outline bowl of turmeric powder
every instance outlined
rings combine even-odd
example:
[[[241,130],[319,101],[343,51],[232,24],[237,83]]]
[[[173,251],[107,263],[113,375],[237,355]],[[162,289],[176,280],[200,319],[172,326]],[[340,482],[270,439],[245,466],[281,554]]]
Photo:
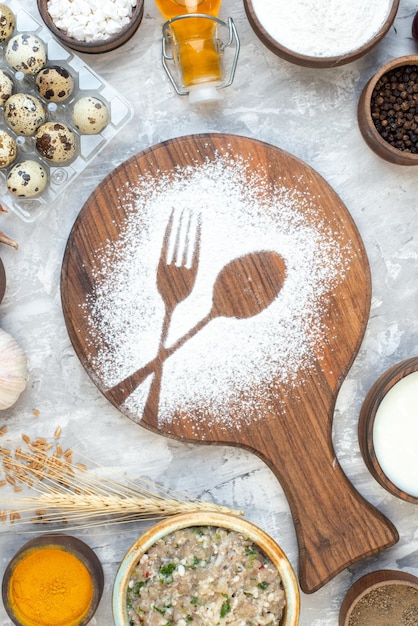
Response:
[[[31,540],[19,549],[6,568],[2,585],[2,596],[4,605],[9,617],[16,626],[85,626],[91,619],[96,610],[102,595],[104,580],[102,567],[96,554],[87,544],[75,537],[63,534],[46,534]]]

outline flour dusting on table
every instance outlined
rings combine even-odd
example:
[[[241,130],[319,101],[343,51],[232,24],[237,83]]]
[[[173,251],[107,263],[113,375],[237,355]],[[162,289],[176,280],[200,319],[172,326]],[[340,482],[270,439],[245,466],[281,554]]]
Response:
[[[128,219],[119,228],[119,240],[105,243],[96,251],[94,271],[95,287],[85,302],[92,352],[91,363],[105,389],[113,386],[154,358],[157,354],[165,307],[156,286],[156,273],[165,230],[172,208],[191,210],[201,215],[201,243],[199,268],[194,288],[190,296],[175,308],[166,343],[167,348],[185,334],[211,311],[214,282],[221,269],[233,259],[249,253],[264,250],[276,252],[284,258],[287,268],[286,280],[276,299],[264,310],[251,318],[241,319],[220,317],[212,320],[164,362],[159,409],[159,424],[170,423],[176,410],[185,411],[198,432],[200,422],[228,427],[235,411],[234,427],[262,418],[263,389],[275,382],[293,385],[317,363],[320,347],[329,340],[329,329],[323,329],[321,317],[329,304],[328,298],[347,270],[347,262],[333,225],[324,221],[320,210],[321,198],[310,195],[306,181],[306,191],[298,191],[287,181],[269,180],[268,171],[254,174],[245,158],[222,154],[204,163],[141,179],[134,188],[128,184],[117,192]],[[138,422],[141,418],[152,375],[126,400],[124,407]]]

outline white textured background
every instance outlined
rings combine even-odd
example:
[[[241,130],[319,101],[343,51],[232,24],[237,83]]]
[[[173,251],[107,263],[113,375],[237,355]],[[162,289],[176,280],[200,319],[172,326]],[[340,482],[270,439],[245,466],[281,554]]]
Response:
[[[152,1],[146,0],[143,22],[132,40],[120,49],[101,55],[83,57],[93,68],[129,99],[136,109],[133,121],[90,165],[67,194],[38,221],[28,225],[12,214],[2,218],[0,227],[21,244],[18,251],[2,246],[1,253],[8,279],[6,296],[0,307],[0,325],[15,336],[29,356],[29,385],[15,406],[0,415],[0,425],[6,425],[17,443],[21,433],[50,437],[58,424],[63,427],[66,443],[132,476],[147,476],[184,491],[246,510],[246,516],[264,528],[279,542],[297,568],[297,552],[292,521],[282,489],[268,468],[256,456],[238,449],[181,444],[150,433],[131,422],[108,404],[87,376],[71,346],[63,320],[60,299],[60,268],[66,242],[74,221],[85,200],[106,174],[130,156],[156,143],[180,135],[216,131],[240,134],[269,142],[296,155],[318,171],[337,191],[355,220],[364,241],[372,270],[373,296],[371,315],[361,350],[339,393],[334,424],[335,450],[344,469],[358,490],[394,522],[401,536],[397,546],[348,568],[315,594],[302,595],[301,626],[337,626],[341,599],[352,582],[368,571],[383,568],[401,569],[418,575],[418,509],[391,496],[378,485],[366,470],[358,449],[357,422],[360,406],[372,382],[391,365],[417,354],[418,238],[418,170],[388,164],[373,154],[362,140],[356,121],[357,98],[369,77],[390,58],[418,52],[409,32],[417,3],[411,0],[401,0],[395,25],[377,48],[360,61],[335,69],[314,70],[292,65],[269,52],[251,30],[241,0],[224,0],[220,17],[232,16],[239,33],[242,47],[236,79],[220,107],[192,109],[186,100],[175,95],[162,69],[160,59],[161,19]],[[117,565],[141,528],[109,531],[84,536],[100,557],[105,571],[105,592],[92,625],[111,626],[111,590]],[[17,548],[29,538],[27,534],[0,533],[0,576]],[[25,0],[22,5],[37,16],[34,0]],[[0,606],[0,626],[11,624]]]

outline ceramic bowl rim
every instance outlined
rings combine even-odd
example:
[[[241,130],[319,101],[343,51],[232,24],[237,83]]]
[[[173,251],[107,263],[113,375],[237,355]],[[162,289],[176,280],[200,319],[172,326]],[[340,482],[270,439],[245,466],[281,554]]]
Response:
[[[286,596],[287,608],[280,626],[297,626],[300,612],[300,595],[298,583],[292,567],[287,557],[279,545],[264,531],[248,520],[225,513],[200,511],[191,513],[178,514],[157,523],[142,534],[129,549],[123,558],[117,571],[113,586],[112,609],[115,626],[128,626],[125,604],[125,590],[131,572],[141,555],[145,552],[159,539],[177,530],[197,526],[220,526],[244,534],[255,543],[267,554],[279,571]]]

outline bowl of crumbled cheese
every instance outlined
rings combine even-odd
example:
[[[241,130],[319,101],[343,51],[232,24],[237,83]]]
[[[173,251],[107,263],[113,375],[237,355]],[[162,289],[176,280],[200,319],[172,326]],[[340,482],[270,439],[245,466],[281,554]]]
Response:
[[[164,623],[185,626],[190,622],[206,626],[222,623],[235,624],[262,624],[274,626],[298,626],[300,606],[299,588],[292,568],[285,554],[273,539],[253,523],[229,514],[198,511],[173,516],[158,523],[146,531],[127,552],[117,572],[113,593],[113,614],[115,626],[139,626],[143,624],[155,625]]]
[[[100,53],[112,50],[119,47],[128,41],[137,30],[142,20],[144,9],[144,0],[110,0],[104,3],[100,0],[37,0],[40,14],[47,27],[63,44],[77,51],[88,53]]]
[[[258,37],[271,51],[288,61],[303,66],[317,68],[328,68],[347,64],[365,55],[381,41],[394,22],[399,4],[399,0],[349,0],[312,0],[308,2],[304,0],[244,0],[245,9],[250,23]]]

